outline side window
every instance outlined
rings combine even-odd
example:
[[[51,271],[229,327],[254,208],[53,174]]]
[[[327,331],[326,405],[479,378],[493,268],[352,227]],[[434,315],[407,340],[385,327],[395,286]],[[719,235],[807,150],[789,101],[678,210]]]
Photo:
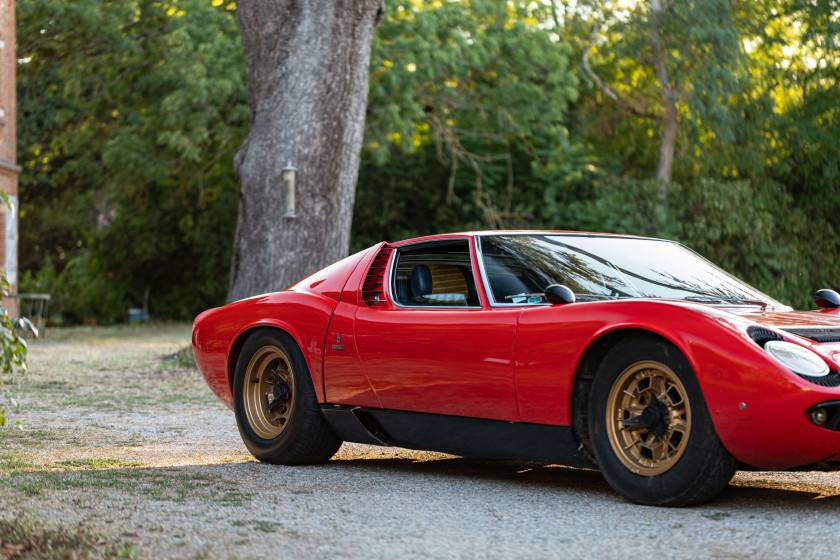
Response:
[[[492,297],[496,303],[511,304],[536,304],[544,301],[543,291],[547,285],[553,283],[550,279],[544,278],[540,271],[528,267],[523,260],[508,248],[493,242],[492,238],[481,238],[481,246],[483,263]]]
[[[468,240],[459,240],[454,243],[434,244],[400,250],[397,256],[392,285],[394,300],[400,305],[412,307],[467,307],[480,306],[471,265]]]

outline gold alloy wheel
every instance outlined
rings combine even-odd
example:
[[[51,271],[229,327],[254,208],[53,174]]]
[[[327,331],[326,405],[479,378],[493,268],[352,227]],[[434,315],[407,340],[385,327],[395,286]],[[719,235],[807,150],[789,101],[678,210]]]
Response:
[[[244,407],[248,422],[257,436],[267,440],[276,438],[285,430],[289,422],[293,406],[295,390],[291,361],[283,350],[275,346],[269,345],[261,348],[255,352],[248,364],[243,382],[243,395]]]
[[[655,476],[663,473],[674,467],[687,448],[691,426],[691,411],[686,389],[676,374],[666,365],[653,361],[642,361],[629,366],[618,377],[611,388],[606,407],[606,425],[610,444],[617,458],[633,473],[644,476]]]

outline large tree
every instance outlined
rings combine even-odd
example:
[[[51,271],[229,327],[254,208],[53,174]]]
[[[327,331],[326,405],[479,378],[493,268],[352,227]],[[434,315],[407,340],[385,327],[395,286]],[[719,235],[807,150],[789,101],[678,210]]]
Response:
[[[251,110],[250,132],[235,160],[240,187],[238,220],[232,259],[228,301],[282,288],[347,254],[366,109],[371,44],[374,29],[384,13],[384,0],[256,0],[237,5],[246,69],[249,105]],[[284,217],[285,193],[282,174],[288,164],[296,167],[297,190],[295,217]]]

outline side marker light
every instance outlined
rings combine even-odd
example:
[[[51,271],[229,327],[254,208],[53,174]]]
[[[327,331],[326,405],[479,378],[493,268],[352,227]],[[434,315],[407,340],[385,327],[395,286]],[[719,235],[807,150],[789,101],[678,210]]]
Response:
[[[820,426],[824,425],[827,419],[827,411],[823,408],[816,408],[811,413],[811,419],[813,423]]]

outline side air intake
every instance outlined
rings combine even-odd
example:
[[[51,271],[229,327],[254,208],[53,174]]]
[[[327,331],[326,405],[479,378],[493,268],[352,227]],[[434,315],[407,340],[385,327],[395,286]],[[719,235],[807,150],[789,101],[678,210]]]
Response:
[[[383,247],[375,258],[368,272],[363,285],[362,292],[362,300],[369,306],[383,305],[385,301],[384,288],[385,276],[387,264],[393,249],[389,247]]]

